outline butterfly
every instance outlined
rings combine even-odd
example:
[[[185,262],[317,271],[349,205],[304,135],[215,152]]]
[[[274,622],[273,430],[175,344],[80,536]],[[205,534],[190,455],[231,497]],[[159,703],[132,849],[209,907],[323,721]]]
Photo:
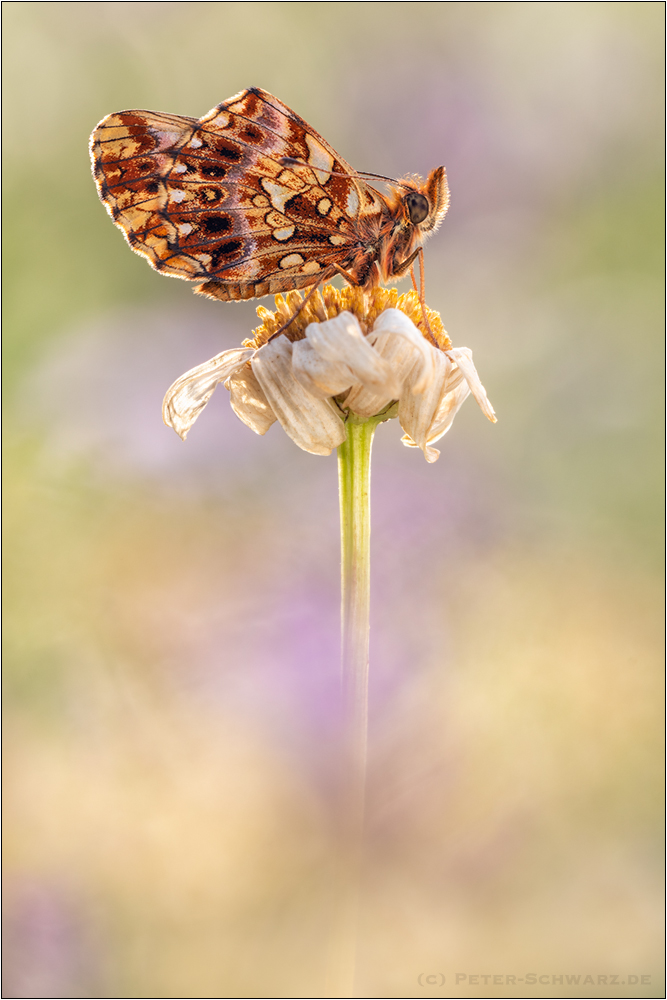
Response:
[[[311,126],[274,96],[258,88],[249,88],[220,104],[199,119],[142,110],[123,111],[106,116],[92,132],[90,147],[93,170],[100,198],[133,250],[147,258],[156,271],[199,283],[195,291],[223,301],[248,299],[295,289],[315,289],[338,273],[351,284],[367,289],[399,278],[411,270],[426,237],[437,228],[447,212],[449,197],[445,168],[435,168],[425,181],[415,175],[398,181],[378,175],[355,172]],[[369,185],[363,178],[372,177],[388,182],[387,196]]]

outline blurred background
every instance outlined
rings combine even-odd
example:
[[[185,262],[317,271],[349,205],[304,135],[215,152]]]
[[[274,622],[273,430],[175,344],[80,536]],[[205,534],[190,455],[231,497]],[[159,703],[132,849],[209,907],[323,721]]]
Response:
[[[450,214],[426,251],[427,299],[441,314],[455,346],[469,346],[500,421],[490,426],[472,400],[464,405],[433,466],[401,443],[397,421],[379,428],[374,446],[370,752],[367,838],[356,996],[661,996],[660,836],[662,177],[663,3],[30,3],[8,2],[4,14],[5,260],[5,985],[6,997],[324,997],[331,898],[339,610],[337,459],[305,455],[275,426],[261,439],[237,420],[221,387],[184,444],[161,421],[162,394],[181,373],[251,334],[256,303],[224,304],[195,297],[187,283],[160,276],[130,250],[98,201],[87,156],[88,135],[112,111],[142,107],[197,117],[246,86],[262,86],[296,109],[356,168],[397,176],[446,164],[452,195]],[[553,983],[559,975],[580,975],[580,985]],[[543,983],[507,985],[534,972]],[[480,987],[476,975],[504,977]]]

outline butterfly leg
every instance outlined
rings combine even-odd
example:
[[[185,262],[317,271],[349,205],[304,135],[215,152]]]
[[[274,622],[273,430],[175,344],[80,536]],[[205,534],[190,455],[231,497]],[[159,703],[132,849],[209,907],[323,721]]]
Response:
[[[330,266],[335,268],[337,273],[341,275],[348,283],[352,287],[361,288],[365,303],[368,305],[370,292],[373,284],[368,281],[365,283],[359,280],[353,275],[335,263]],[[377,265],[374,265],[375,269],[375,274],[377,277]]]
[[[408,270],[412,271],[415,259],[422,253],[422,247],[418,247],[412,254],[393,270],[393,277],[402,277]]]
[[[314,284],[288,321],[284,324],[268,338],[267,343],[284,333],[285,331],[304,308],[307,303],[319,288],[336,273],[330,268],[322,275],[315,285]]]
[[[340,274],[350,285],[354,287],[358,287],[361,283],[349,272],[344,269],[337,264],[333,263],[332,266],[338,274]]]
[[[438,343],[431,330],[426,310],[425,299],[425,278],[423,256],[423,249],[421,246],[408,260],[411,262],[410,267],[410,273],[413,286],[419,297],[422,315],[427,334],[427,338],[435,347],[439,347]],[[414,259],[419,256],[420,283],[418,288],[414,271]]]
[[[423,257],[423,248],[419,247],[394,270],[394,277],[399,277],[405,274],[409,269],[413,286],[419,298],[424,324],[426,328],[427,338],[434,346],[438,346],[437,342],[432,333],[428,320],[425,303],[425,281]],[[414,272],[414,262],[419,257],[420,275],[420,283],[418,288]]]

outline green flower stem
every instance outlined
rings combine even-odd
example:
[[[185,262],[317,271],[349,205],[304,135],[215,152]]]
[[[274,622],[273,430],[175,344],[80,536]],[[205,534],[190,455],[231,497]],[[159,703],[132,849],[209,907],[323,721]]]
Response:
[[[386,413],[364,421],[350,413],[347,422],[347,439],[338,449],[341,526],[342,642],[342,672],[345,721],[343,763],[344,803],[342,813],[340,853],[340,924],[338,929],[337,960],[339,986],[334,996],[354,997],[353,989],[364,812],[367,735],[370,589],[370,464],[372,441],[377,424],[388,417]]]
[[[347,424],[347,440],[338,448],[341,528],[341,578],[342,670],[346,736],[347,818],[350,829],[359,834],[363,823],[363,815],[367,730],[370,590],[370,464],[372,441],[377,424],[376,420],[362,421],[350,414]]]

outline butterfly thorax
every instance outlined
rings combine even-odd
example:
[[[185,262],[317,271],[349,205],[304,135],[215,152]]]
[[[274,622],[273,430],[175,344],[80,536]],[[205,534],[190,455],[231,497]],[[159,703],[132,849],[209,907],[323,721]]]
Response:
[[[391,185],[387,196],[373,190],[378,211],[358,220],[359,246],[347,270],[354,282],[367,288],[397,280],[405,274],[407,265],[427,236],[437,228],[447,212],[449,197],[444,168],[439,167],[430,174],[426,182],[420,177],[405,178],[395,186]]]

